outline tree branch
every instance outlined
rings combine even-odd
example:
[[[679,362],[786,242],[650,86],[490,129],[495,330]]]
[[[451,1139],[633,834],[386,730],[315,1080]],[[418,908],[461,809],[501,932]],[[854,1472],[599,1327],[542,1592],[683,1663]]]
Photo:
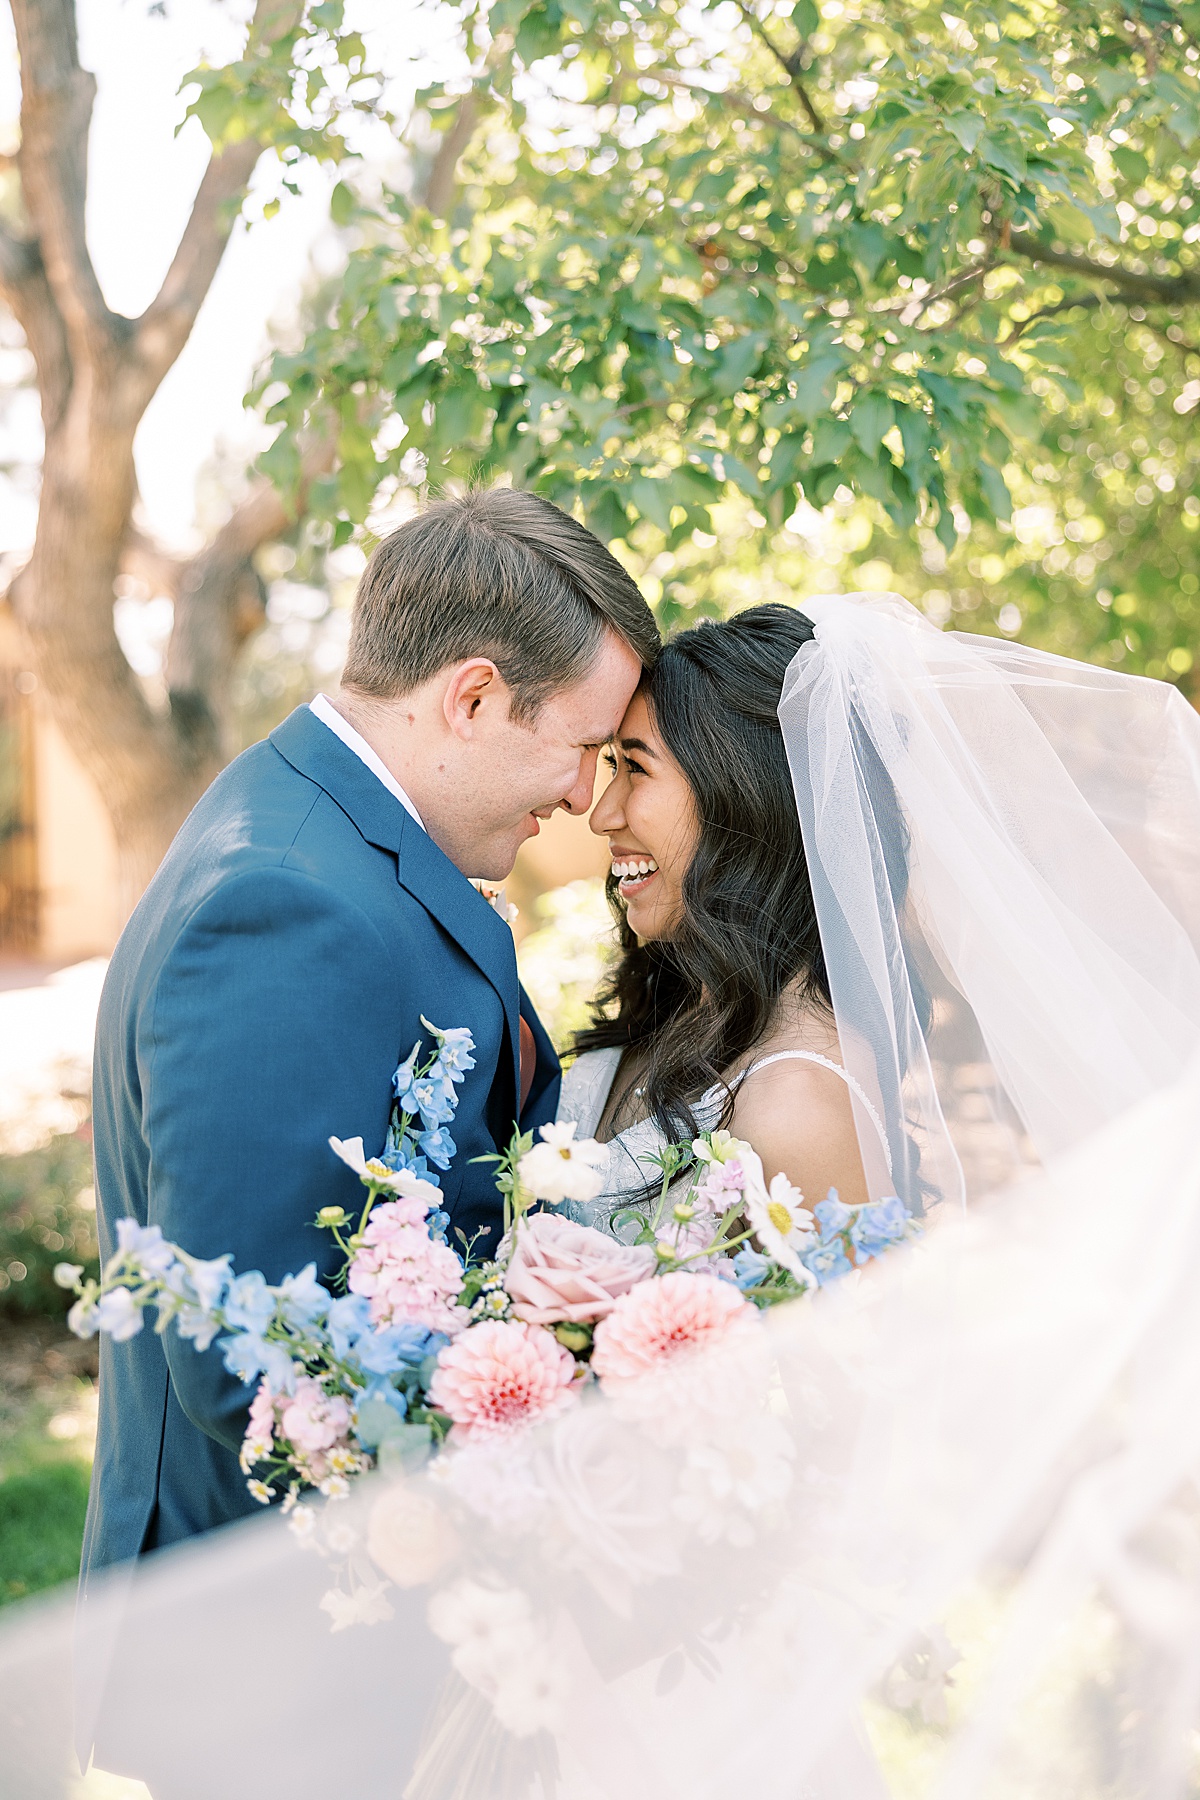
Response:
[[[71,386],[71,361],[63,321],[48,282],[37,243],[16,236],[0,225],[0,295],[7,303],[21,327],[36,365],[44,429],[48,436],[56,427],[65,409]]]
[[[452,123],[442,135],[426,177],[419,190],[417,198],[437,218],[447,218],[452,207],[457,180],[458,164],[472,138],[482,110],[477,87],[471,87],[459,100]]]
[[[745,0],[735,0],[739,10],[751,29],[782,67],[793,90],[799,99],[812,125],[814,132],[823,138],[827,136],[827,127],[800,77],[799,61],[788,54],[776,42],[754,10]]]
[[[176,612],[166,660],[166,680],[173,715],[192,737],[211,740],[214,754],[222,753],[225,721],[219,708],[229,689],[229,676],[236,651],[262,622],[264,593],[251,559],[257,548],[284,534],[296,517],[274,484],[261,477],[211,540],[191,561],[179,567],[175,584]],[[301,510],[309,484],[333,464],[333,444],[324,441],[312,446],[302,458],[300,488],[294,505]]]
[[[769,108],[760,108],[755,103],[755,97],[739,89],[731,88],[716,90],[691,82],[678,73],[657,68],[653,73],[641,72],[641,79],[685,92],[703,103],[716,102],[723,106],[731,107],[749,120],[769,125],[794,135],[807,146],[816,142],[812,134],[804,131],[795,123]],[[820,147],[825,147],[823,138]]]
[[[135,324],[136,351],[155,387],[183,349],[217,270],[248,183],[263,149],[255,139],[243,139],[210,159],[195,198],[191,213],[159,292]]]
[[[170,267],[156,296],[134,327],[137,353],[153,392],[184,347],[219,266],[249,180],[264,148],[260,141],[249,137],[236,141],[210,158]],[[256,46],[273,43],[294,28],[303,9],[298,0],[257,0],[248,30],[247,54]]]
[[[79,64],[73,0],[10,0],[20,54],[22,94],[19,162],[24,200],[40,246],[46,276],[76,356],[102,354],[119,341],[124,325],[105,303],[87,248],[85,230],[87,142],[96,82]]]
[[[1186,273],[1176,276],[1162,276],[1130,270],[1121,265],[1110,266],[1076,252],[1055,249],[1030,234],[1014,231],[1009,236],[1007,247],[1027,260],[1072,272],[1089,281],[1103,281],[1114,287],[1122,297],[1158,304],[1185,304],[1200,300],[1200,273]]]

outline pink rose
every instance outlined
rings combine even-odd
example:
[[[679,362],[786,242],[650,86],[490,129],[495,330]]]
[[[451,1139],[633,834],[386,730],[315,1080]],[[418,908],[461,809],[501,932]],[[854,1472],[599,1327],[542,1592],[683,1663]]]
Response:
[[[625,1246],[609,1235],[551,1213],[533,1213],[521,1222],[504,1280],[517,1317],[531,1324],[591,1323],[608,1316],[617,1298],[651,1275],[657,1263],[652,1247]]]

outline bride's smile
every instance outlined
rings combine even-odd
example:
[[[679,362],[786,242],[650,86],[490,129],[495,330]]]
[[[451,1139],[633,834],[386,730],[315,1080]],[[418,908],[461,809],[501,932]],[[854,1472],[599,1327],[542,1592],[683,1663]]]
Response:
[[[643,942],[670,937],[682,913],[682,880],[693,858],[698,835],[693,794],[687,779],[663,741],[645,699],[637,693],[626,712],[617,737],[606,757],[613,778],[590,815],[591,831],[608,838],[613,877],[626,910],[630,930]]]

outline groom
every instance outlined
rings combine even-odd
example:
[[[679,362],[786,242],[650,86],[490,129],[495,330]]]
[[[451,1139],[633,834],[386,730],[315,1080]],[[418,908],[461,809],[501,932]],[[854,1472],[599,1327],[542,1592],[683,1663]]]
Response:
[[[517,1116],[527,1129],[554,1116],[559,1073],[556,1055],[519,985],[511,931],[467,878],[504,879],[520,847],[558,807],[578,815],[590,806],[597,760],[659,644],[655,624],[636,586],[602,545],[566,514],[530,494],[498,489],[436,504],[381,543],[362,576],[341,693],[300,709],[220,775],[190,815],[124,932],[107,975],[97,1029],[94,1130],[101,1255],[113,1252],[116,1220],[130,1215],[204,1259],[230,1251],[237,1271],[261,1270],[271,1283],[313,1261],[328,1276],[337,1253],[312,1222],[320,1206],[362,1199],[355,1177],[332,1156],[327,1139],[362,1137],[370,1155],[384,1144],[396,1066],[423,1033],[421,1019],[470,1030],[477,1046],[452,1129],[458,1151],[442,1183],[452,1231],[496,1233],[500,1211],[489,1168],[471,1162],[507,1142]],[[125,1343],[102,1338],[99,1435],[83,1557],[84,1588],[90,1571],[184,1539],[255,1510],[237,1461],[250,1393],[224,1366],[220,1351],[147,1331]]]

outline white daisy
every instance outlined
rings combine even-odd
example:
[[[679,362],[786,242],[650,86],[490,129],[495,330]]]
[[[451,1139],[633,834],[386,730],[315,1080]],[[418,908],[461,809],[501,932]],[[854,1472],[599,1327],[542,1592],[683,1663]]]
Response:
[[[812,1217],[805,1205],[802,1193],[780,1172],[767,1187],[760,1160],[755,1156],[748,1172],[750,1176],[745,1192],[748,1221],[763,1251],[775,1261],[787,1269],[806,1287],[814,1285],[813,1278],[800,1260],[801,1254],[815,1242],[816,1230]]]

